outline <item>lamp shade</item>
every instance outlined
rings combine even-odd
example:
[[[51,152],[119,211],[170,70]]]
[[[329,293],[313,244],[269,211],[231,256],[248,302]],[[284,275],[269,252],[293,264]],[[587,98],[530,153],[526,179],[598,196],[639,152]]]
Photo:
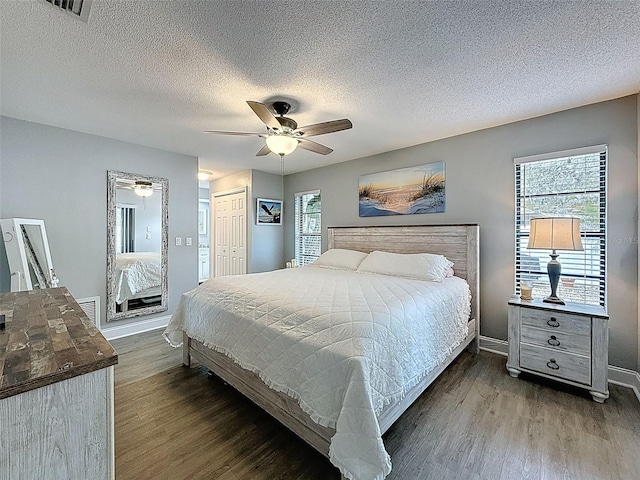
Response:
[[[580,233],[580,219],[573,217],[549,217],[543,218],[530,219],[530,233],[528,247],[530,249],[575,250],[583,250]]]
[[[287,155],[291,153],[296,149],[298,145],[298,141],[294,138],[290,137],[286,135],[276,135],[267,136],[265,140],[268,147],[272,152],[282,156]]]

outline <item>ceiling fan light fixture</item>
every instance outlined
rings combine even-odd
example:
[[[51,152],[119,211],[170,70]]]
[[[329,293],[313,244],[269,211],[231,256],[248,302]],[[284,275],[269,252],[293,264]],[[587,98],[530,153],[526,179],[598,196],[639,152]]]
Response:
[[[205,181],[209,180],[209,179],[212,174],[212,172],[207,170],[200,170],[197,175],[197,178],[201,181]]]
[[[140,181],[136,181],[133,189],[136,195],[143,197],[150,197],[153,193],[153,188],[151,182]]]
[[[285,135],[269,135],[265,140],[268,147],[272,152],[282,156],[290,154],[295,151],[298,145],[298,140],[289,136]]]

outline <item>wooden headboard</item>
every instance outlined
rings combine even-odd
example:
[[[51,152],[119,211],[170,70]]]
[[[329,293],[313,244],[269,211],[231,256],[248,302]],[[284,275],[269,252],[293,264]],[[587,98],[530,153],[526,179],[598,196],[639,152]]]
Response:
[[[338,248],[354,250],[369,253],[376,250],[398,253],[431,253],[444,255],[454,263],[455,275],[465,279],[469,284],[472,296],[471,305],[471,319],[475,319],[479,337],[479,226],[475,224],[453,224],[447,225],[387,226],[328,227],[328,248]]]

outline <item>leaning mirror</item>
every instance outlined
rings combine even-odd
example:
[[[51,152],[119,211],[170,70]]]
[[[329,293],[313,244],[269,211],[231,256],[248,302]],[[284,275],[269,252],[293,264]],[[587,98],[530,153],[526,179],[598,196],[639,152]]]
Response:
[[[18,291],[49,288],[58,286],[58,281],[53,266],[44,221],[37,219],[10,218],[0,220],[0,227],[2,231],[11,278],[11,291]]]
[[[108,236],[107,269],[107,321],[110,321],[166,311],[168,307],[167,269],[168,249],[168,179],[114,171],[108,171]]]

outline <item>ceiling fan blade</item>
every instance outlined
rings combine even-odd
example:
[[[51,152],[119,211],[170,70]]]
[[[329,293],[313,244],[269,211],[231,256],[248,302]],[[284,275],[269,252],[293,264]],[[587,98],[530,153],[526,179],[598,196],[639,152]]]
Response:
[[[298,138],[299,147],[312,152],[317,153],[324,155],[330,154],[333,150],[330,148],[313,141],[303,138]]]
[[[294,133],[300,133],[306,137],[327,134],[352,128],[352,124],[350,120],[346,119],[339,120],[335,120],[301,127],[294,130]]]
[[[265,134],[257,133],[241,132],[219,131],[205,131],[202,133],[219,134],[224,135],[245,136],[260,136]]]
[[[257,152],[256,156],[263,156],[267,155],[272,152],[271,151],[267,145],[265,145]]]
[[[269,109],[263,104],[259,102],[251,101],[247,101],[248,105],[251,107],[254,112],[261,120],[264,124],[273,129],[281,130],[281,124]]]

